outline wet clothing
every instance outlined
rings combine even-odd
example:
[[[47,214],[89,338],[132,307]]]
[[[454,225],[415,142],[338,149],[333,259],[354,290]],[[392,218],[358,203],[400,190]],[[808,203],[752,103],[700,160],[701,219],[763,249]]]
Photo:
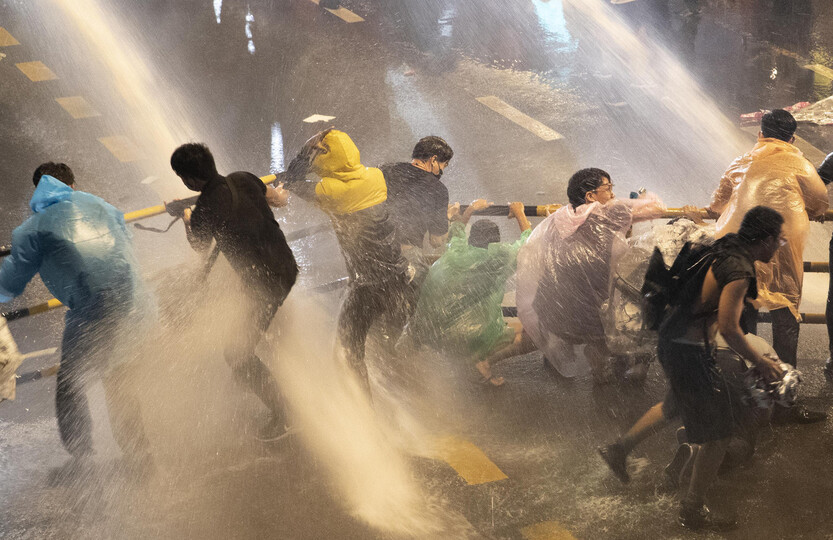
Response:
[[[533,305],[538,315],[541,328],[571,342],[582,342],[604,338],[605,333],[600,314],[602,305],[609,295],[611,259],[613,255],[614,242],[631,227],[631,210],[623,205],[610,205],[601,211],[590,214],[584,223],[580,226],[555,249],[549,252],[546,264],[548,270],[542,277]]]
[[[761,138],[750,152],[736,159],[724,174],[713,196],[711,209],[721,214],[716,226],[716,237],[739,231],[741,221],[748,210],[758,205],[765,205],[778,211],[785,221],[781,231],[789,244],[778,249],[772,261],[766,264],[756,263],[759,295],[756,305],[771,311],[781,308],[788,308],[798,320],[803,278],[803,250],[809,230],[809,219],[822,214],[828,208],[828,199],[825,187],[814,167],[794,145],[777,139]]]
[[[426,234],[441,236],[448,232],[447,212],[449,201],[448,189],[436,176],[409,163],[402,162],[382,165],[380,168],[386,181],[388,206],[396,231],[396,236],[399,243],[422,248]]]
[[[829,271],[830,281],[825,314],[826,318],[829,343],[829,349],[833,351],[833,264],[832,263]],[[833,152],[826,157],[826,158],[817,171],[823,182],[828,186],[833,182]],[[833,236],[831,236],[829,247],[829,264],[833,262]]]
[[[690,442],[698,444],[723,439],[731,435],[734,415],[727,384],[713,356],[713,344],[709,338],[708,320],[715,312],[694,313],[693,310],[702,292],[703,283],[710,267],[720,292],[729,283],[740,280],[748,281],[746,297],[752,299],[757,297],[756,271],[753,257],[748,251],[744,242],[735,234],[729,234],[712,245],[694,249],[688,257],[693,269],[687,282],[682,283],[677,304],[670,312],[660,327],[659,334],[658,357],[670,384],[672,401],[682,417]],[[702,342],[693,343],[683,337],[691,325],[701,325],[703,330]]]
[[[531,234],[531,229],[524,231],[515,243],[490,243],[485,249],[468,245],[464,224],[458,222],[450,225],[448,249],[432,266],[422,287],[416,311],[409,324],[409,333],[417,343],[429,345],[441,351],[453,353],[476,362],[482,361],[491,353],[514,342],[515,331],[507,325],[503,316],[502,307],[506,283],[515,272],[518,252]]]
[[[114,290],[132,291],[139,281],[131,237],[121,212],[100,198],[71,188],[53,177],[44,175],[39,183],[30,202],[33,215],[12,232],[12,253],[4,259],[0,271],[0,301],[8,301],[22,293],[27,283],[39,272],[44,283],[52,294],[71,310],[92,304],[99,294]]]
[[[66,449],[76,457],[92,452],[92,432],[90,415],[85,394],[86,385],[91,375],[100,375],[104,384],[114,435],[126,455],[133,456],[147,452],[147,445],[138,408],[128,385],[123,385],[124,373],[130,370],[129,362],[124,362],[127,353],[117,346],[125,332],[136,338],[141,330],[141,321],[150,319],[149,304],[140,280],[130,238],[122,213],[98,197],[72,189],[53,177],[45,175],[41,179],[29,204],[35,214],[14,231],[12,252],[0,268],[0,301],[22,293],[27,283],[38,272],[51,293],[69,308],[66,314],[56,394],[56,411],[61,438]]]
[[[218,247],[238,274],[245,285],[258,295],[268,298],[268,302],[280,305],[289,293],[297,278],[298,268],[292,252],[265,198],[267,188],[260,179],[248,172],[236,172],[224,177],[219,175],[208,182],[200,194],[191,218],[191,241],[195,248],[202,251],[210,246],[212,239],[216,240]]]
[[[298,156],[290,163],[285,180],[285,189],[306,199],[314,201],[330,216],[349,275],[348,293],[338,318],[338,333],[348,361],[364,384],[368,384],[366,367],[364,362],[366,338],[370,328],[377,319],[387,318],[393,326],[402,325],[409,293],[408,262],[403,258],[387,206],[387,187],[381,170],[361,165],[359,150],[347,134],[337,130],[332,130],[322,139],[329,152],[316,156],[310,167],[321,179],[316,183],[305,182],[306,168],[305,158]],[[392,336],[394,343],[398,336]]]
[[[131,368],[130,364],[111,367],[109,360],[121,332],[131,332],[133,325],[125,323],[131,316],[131,296],[124,291],[113,291],[98,295],[95,301],[83,307],[67,311],[61,349],[61,361],[58,373],[55,399],[57,420],[61,439],[68,452],[77,457],[91,454],[93,450],[92,421],[86,396],[87,386],[93,375],[100,375],[105,389],[111,425],[114,437],[127,456],[139,456],[148,453],[148,444],[140,414],[138,401],[132,390],[133,385],[125,376]]]
[[[284,413],[276,382],[270,371],[254,353],[255,348],[296,281],[298,269],[294,256],[266,200],[266,187],[260,179],[248,172],[236,172],[224,177],[219,175],[208,182],[203,188],[191,217],[191,233],[189,239],[196,250],[206,250],[214,238],[218,247],[238,274],[246,288],[250,307],[243,329],[237,336],[237,340],[225,348],[224,357],[231,368],[237,383],[258,396],[271,413],[274,421],[282,421]]]

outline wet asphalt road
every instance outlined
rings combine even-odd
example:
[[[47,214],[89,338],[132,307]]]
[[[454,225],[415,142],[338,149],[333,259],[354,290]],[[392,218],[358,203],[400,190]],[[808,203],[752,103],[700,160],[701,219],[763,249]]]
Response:
[[[111,28],[129,50],[138,50],[154,77],[147,89],[153,99],[163,101],[162,116],[177,128],[185,118],[193,126],[186,137],[207,141],[217,155],[221,171],[244,169],[264,175],[288,160],[304,140],[326,124],[302,122],[313,113],[336,117],[331,123],[354,136],[366,165],[406,159],[415,140],[429,133],[444,136],[456,150],[452,168],[444,176],[453,200],[563,202],[567,177],[579,167],[598,166],[611,172],[619,197],[644,186],[660,194],[669,205],[706,204],[727,159],[695,152],[680,130],[667,131],[656,92],[631,88],[610,65],[576,11],[558,0],[501,2],[366,0],[344,4],[367,20],[351,24],[308,1],[150,1],[110,3],[119,27]],[[618,435],[664,394],[662,377],[655,365],[645,389],[594,389],[586,379],[569,384],[553,379],[541,366],[540,354],[507,361],[497,369],[509,382],[504,389],[482,392],[465,374],[435,358],[425,366],[453,383],[450,394],[432,395],[431,422],[472,442],[509,478],[471,486],[443,461],[413,458],[413,474],[447,515],[461,515],[472,525],[471,535],[492,538],[544,538],[528,527],[551,521],[578,538],[687,538],[674,524],[675,494],[662,486],[662,468],[672,454],[672,432],[658,435],[635,452],[633,483],[623,487],[608,473],[593,449]],[[237,427],[217,449],[216,457],[176,472],[165,468],[166,479],[139,486],[112,469],[114,446],[105,427],[97,432],[103,469],[90,477],[55,487],[47,486],[48,470],[65,460],[53,418],[54,378],[21,385],[16,402],[0,404],[0,537],[19,538],[256,538],[372,538],[385,536],[348,516],[316,463],[297,444],[273,448],[250,443]],[[162,136],[136,118],[153,116],[120,95],[110,68],[63,12],[48,0],[0,0],[0,25],[21,43],[0,49],[0,137],[3,141],[0,241],[27,215],[31,171],[43,160],[62,160],[72,165],[83,189],[100,195],[127,212],[179,194],[156,145],[142,159],[122,162],[97,139],[122,134],[141,146]],[[805,65],[833,68],[832,5],[825,1],[775,1],[701,2],[702,14],[693,16],[682,1],[640,0],[614,8],[640,39],[663,42],[732,122],[742,113],[828,97],[833,81]],[[714,505],[737,511],[744,526],[728,538],[833,538],[831,457],[833,419],[822,425],[777,427],[765,434],[753,467],[723,477],[714,490]],[[808,405],[830,410],[833,395],[819,372],[828,346],[822,328],[804,326],[799,354]],[[165,236],[135,232],[144,272],[150,275],[193,262],[178,226]],[[343,275],[331,234],[296,243],[305,285],[322,283]],[[61,314],[52,313],[13,323],[12,332],[24,353],[59,346]],[[476,101],[494,95],[564,137],[548,142]],[[308,207],[299,204],[278,213],[283,227],[290,231],[324,219]],[[798,134],[823,154],[833,149],[832,128],[801,125]],[[54,98],[82,95],[101,115],[74,120]],[[803,311],[820,312],[827,278],[809,276]],[[59,78],[33,83],[13,64],[41,59]],[[814,225],[807,260],[825,260],[830,225]],[[48,298],[39,281],[11,306],[20,307]],[[247,401],[230,406],[234,418],[252,416],[257,408]],[[56,355],[27,361],[21,372],[55,363]],[[97,420],[104,420],[99,392],[93,390]],[[458,531],[434,535],[451,539],[464,535]],[[338,296],[323,299],[335,311]]]

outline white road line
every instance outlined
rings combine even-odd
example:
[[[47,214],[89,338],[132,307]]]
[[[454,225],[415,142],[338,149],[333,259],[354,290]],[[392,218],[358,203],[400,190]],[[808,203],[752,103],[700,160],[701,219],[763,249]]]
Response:
[[[42,350],[30,352],[23,355],[23,359],[28,359],[40,357],[45,356],[49,356],[56,353],[58,349],[56,348],[48,348]]]
[[[304,119],[303,118],[303,122],[308,123],[324,122],[328,122],[336,118],[335,116],[331,116],[316,114],[314,114]]]
[[[829,79],[833,81],[833,69],[827,67],[819,64],[809,64],[804,66],[805,69],[808,69]]]
[[[340,7],[336,9],[332,9],[324,8],[328,11],[348,23],[352,23],[363,22],[364,20],[362,17],[353,12],[348,9],[343,7]],[[321,0],[309,0],[318,5]]]
[[[495,96],[476,97],[479,102],[508,119],[546,141],[550,141],[563,139],[562,135],[545,125],[513,107]]]

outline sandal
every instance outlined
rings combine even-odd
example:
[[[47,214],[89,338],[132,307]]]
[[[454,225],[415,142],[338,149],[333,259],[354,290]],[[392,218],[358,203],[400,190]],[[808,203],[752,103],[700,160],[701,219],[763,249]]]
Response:
[[[489,377],[483,377],[479,380],[479,384],[486,387],[494,387],[496,388],[501,386],[505,383],[505,379],[502,377],[498,377],[493,376]]]

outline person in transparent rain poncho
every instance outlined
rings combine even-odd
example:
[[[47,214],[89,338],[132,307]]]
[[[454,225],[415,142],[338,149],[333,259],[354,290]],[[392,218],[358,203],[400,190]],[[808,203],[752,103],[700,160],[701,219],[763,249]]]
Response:
[[[515,272],[518,251],[530,235],[531,226],[524,213],[524,204],[519,202],[510,203],[510,218],[516,219],[521,232],[520,238],[513,243],[501,242],[499,227],[493,221],[483,219],[475,222],[467,238],[465,226],[474,212],[492,205],[481,199],[472,203],[461,216],[458,204],[449,207],[449,218],[452,222],[447,250],[431,267],[423,286],[416,310],[408,326],[407,336],[414,345],[428,345],[439,351],[470,360],[482,376],[482,384],[500,386],[505,380],[501,377],[493,377],[491,367],[494,362],[531,351],[535,347],[520,328],[508,325],[504,319],[501,306],[507,281]]]
[[[516,297],[520,321],[536,346],[543,351],[547,363],[565,377],[576,377],[586,367],[578,362],[574,354],[574,345],[585,344],[584,353],[596,383],[610,382],[612,376],[607,362],[610,356],[601,314],[602,305],[609,298],[611,265],[627,247],[625,236],[634,222],[660,217],[665,207],[654,197],[621,201],[615,198],[609,173],[600,169],[588,168],[576,172],[569,180],[567,192],[569,203],[545,219],[533,232],[527,244],[519,252]]]
[[[30,204],[33,215],[13,231],[11,252],[0,268],[0,302],[6,302],[23,293],[30,280],[38,273],[49,291],[67,307],[55,397],[55,407],[61,441],[73,458],[54,473],[53,480],[82,471],[92,463],[93,448],[92,419],[86,395],[87,388],[93,376],[99,376],[105,389],[105,398],[114,437],[124,454],[126,464],[135,473],[150,472],[153,466],[135,387],[135,354],[127,344],[128,339],[141,340],[148,328],[145,323],[154,319],[156,307],[139,274],[131,235],[119,210],[94,195],[77,190],[74,174],[66,164],[49,162],[39,166],[33,176],[35,188]]]

